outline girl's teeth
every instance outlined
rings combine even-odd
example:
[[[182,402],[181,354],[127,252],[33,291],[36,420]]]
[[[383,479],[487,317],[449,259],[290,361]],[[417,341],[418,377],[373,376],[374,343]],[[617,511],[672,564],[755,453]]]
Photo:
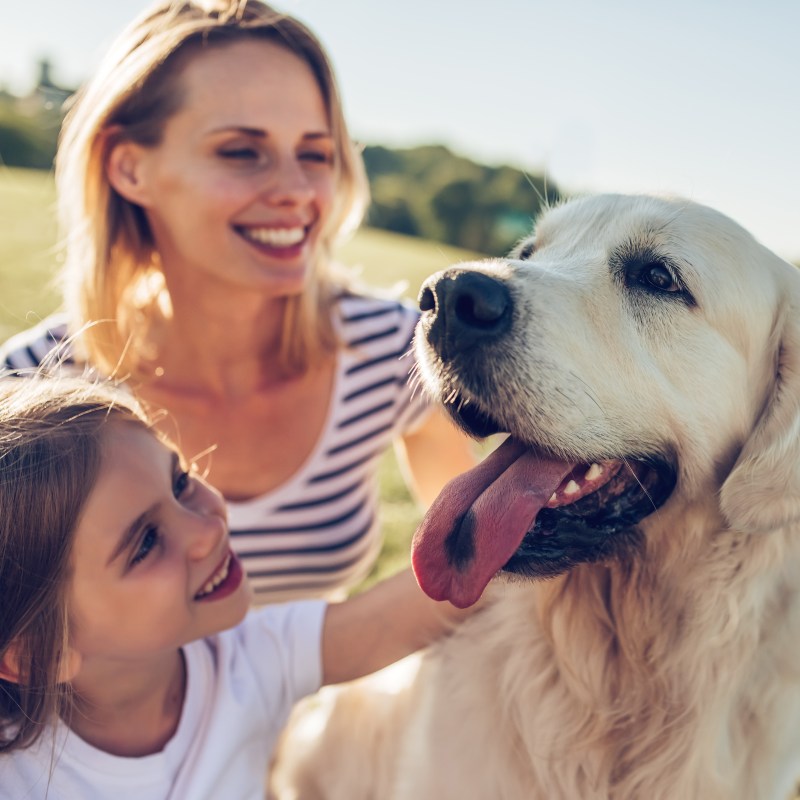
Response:
[[[210,593],[219,585],[224,581],[228,574],[229,570],[231,557],[229,555],[226,559],[220,571],[210,579],[202,588],[199,594],[201,597]]]

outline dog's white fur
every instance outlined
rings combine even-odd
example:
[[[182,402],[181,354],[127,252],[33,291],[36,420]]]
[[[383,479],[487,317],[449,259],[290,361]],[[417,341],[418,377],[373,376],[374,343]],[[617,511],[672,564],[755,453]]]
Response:
[[[490,601],[451,636],[426,653],[412,683],[393,694],[358,684],[316,701],[328,724],[306,751],[290,740],[280,779],[300,787],[293,796],[411,800],[787,800],[800,767],[800,275],[729,219],[691,202],[641,197],[599,196],[572,201],[547,212],[537,226],[534,256],[459,265],[497,277],[509,287],[517,309],[504,354],[483,376],[496,395],[489,401],[515,436],[588,461],[606,454],[674,453],[678,469],[678,485],[665,505],[642,522],[643,549],[607,563],[583,564],[548,582],[493,581]],[[618,254],[632,250],[659,252],[679,269],[695,304],[626,284]],[[418,340],[425,382],[436,396],[442,373],[430,349]]]

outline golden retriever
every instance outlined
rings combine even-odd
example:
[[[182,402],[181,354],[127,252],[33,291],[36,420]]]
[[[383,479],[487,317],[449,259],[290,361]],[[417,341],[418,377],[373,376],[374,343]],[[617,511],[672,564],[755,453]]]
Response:
[[[467,607],[490,586],[484,608],[426,654],[408,687],[389,693],[359,683],[317,700],[317,729],[299,728],[313,744],[301,749],[302,732],[286,744],[282,797],[408,800],[787,800],[800,773],[800,274],[724,215],[688,201],[637,196],[593,196],[547,210],[533,233],[505,259],[461,264],[434,275],[423,285],[416,348],[424,385],[462,427],[478,438],[505,431],[510,437],[476,469],[446,486],[415,535],[412,558],[419,582],[428,595]]]

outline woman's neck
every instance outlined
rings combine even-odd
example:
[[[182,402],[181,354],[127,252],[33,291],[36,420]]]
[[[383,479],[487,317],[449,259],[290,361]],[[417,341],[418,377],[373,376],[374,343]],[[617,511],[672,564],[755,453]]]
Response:
[[[75,698],[75,706],[68,721],[69,728],[86,742],[104,752],[123,757],[140,757],[161,751],[174,735],[180,721],[186,689],[186,667],[182,652],[177,650],[158,662],[134,671],[106,667],[83,670],[72,684]]]
[[[187,303],[176,297],[171,317],[159,326],[156,361],[149,365],[145,373],[145,380],[154,386],[173,391],[193,392],[217,396],[246,395],[274,380],[280,380],[279,356],[286,302],[286,298],[252,301],[237,304],[208,302]]]

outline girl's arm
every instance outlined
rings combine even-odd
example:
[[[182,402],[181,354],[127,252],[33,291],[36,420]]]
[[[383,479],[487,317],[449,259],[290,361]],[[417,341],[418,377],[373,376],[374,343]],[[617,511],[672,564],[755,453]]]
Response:
[[[331,604],[326,611],[322,638],[323,684],[337,683],[358,678],[382,668],[431,643],[450,630],[473,611],[474,607],[461,611],[447,602],[434,601],[427,597],[418,586],[412,572],[408,569],[343,602]]]
[[[434,407],[432,413],[418,429],[395,442],[395,450],[398,462],[408,485],[417,501],[427,509],[448,481],[474,467],[481,459],[474,442],[461,432],[439,407]]]

